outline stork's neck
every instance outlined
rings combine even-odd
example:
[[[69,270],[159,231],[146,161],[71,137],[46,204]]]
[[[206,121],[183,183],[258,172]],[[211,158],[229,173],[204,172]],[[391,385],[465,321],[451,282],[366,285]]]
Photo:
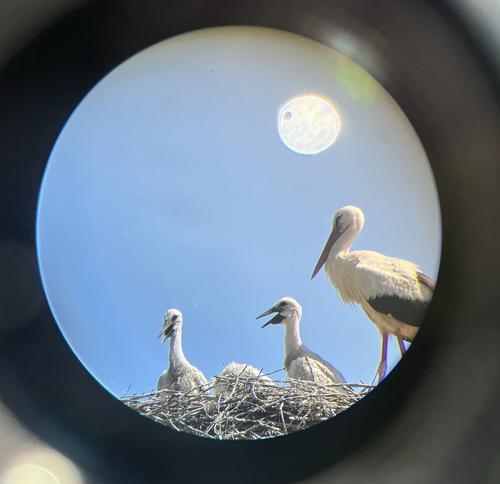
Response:
[[[297,352],[301,348],[302,344],[299,327],[300,325],[300,314],[294,312],[286,318],[285,323],[285,361],[288,356]]]
[[[362,230],[362,225],[354,224],[347,228],[343,234],[339,237],[333,245],[330,252],[328,259],[334,258],[340,253],[349,252],[351,246],[354,241]]]
[[[173,367],[181,365],[187,362],[182,349],[182,326],[179,326],[171,337],[170,345],[169,360],[169,366]]]

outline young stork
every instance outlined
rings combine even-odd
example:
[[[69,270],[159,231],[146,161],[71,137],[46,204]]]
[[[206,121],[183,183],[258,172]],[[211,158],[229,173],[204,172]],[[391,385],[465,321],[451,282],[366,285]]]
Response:
[[[182,335],[183,317],[181,312],[176,309],[170,309],[165,313],[163,326],[158,337],[162,344],[170,337],[169,365],[168,369],[162,373],[158,381],[157,386],[157,390],[168,389],[184,392],[188,392],[197,387],[207,384],[207,380],[201,371],[189,363],[184,354],[182,348]]]
[[[285,354],[284,367],[286,368],[288,377],[299,380],[312,381],[318,382],[323,384],[336,383],[346,383],[343,375],[334,367],[317,354],[309,350],[302,342],[299,329],[302,312],[302,308],[298,302],[290,297],[284,297],[276,302],[270,309],[259,315],[256,320],[272,313],[277,313],[274,317],[262,326],[262,329],[270,324],[285,324]],[[339,386],[339,392],[343,390]]]
[[[225,366],[219,375],[214,380],[214,394],[217,396],[223,394],[227,395],[231,393],[234,387],[233,381],[234,382],[241,377],[244,381],[250,385],[254,385],[258,387],[262,382],[265,386],[275,385],[275,382],[261,372],[262,371],[250,365],[232,362]]]
[[[358,303],[370,319],[379,329],[382,337],[381,356],[377,372],[379,382],[385,377],[387,366],[387,346],[388,336],[392,334],[397,337],[401,355],[405,352],[404,340],[412,342],[418,331],[432,297],[434,288],[433,280],[421,272],[416,264],[405,260],[389,257],[373,251],[349,251],[351,245],[363,228],[364,222],[363,212],[355,206],[346,206],[337,211],[333,220],[333,229],[320,256],[311,278],[315,277],[323,265],[332,284],[337,290],[343,301],[351,304]]]

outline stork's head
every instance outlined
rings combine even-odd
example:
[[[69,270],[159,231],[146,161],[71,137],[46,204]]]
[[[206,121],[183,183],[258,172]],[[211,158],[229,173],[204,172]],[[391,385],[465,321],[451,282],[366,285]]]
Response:
[[[176,332],[177,332],[182,325],[183,319],[182,314],[179,310],[175,309],[169,309],[164,316],[164,320],[162,328],[158,336],[162,344],[170,337]]]
[[[300,318],[302,313],[302,308],[300,304],[294,299],[290,297],[285,297],[278,300],[271,308],[260,315],[255,319],[258,319],[268,315],[276,313],[277,314],[261,327],[263,328],[270,324],[279,324],[284,323],[286,324],[291,316],[295,316],[296,318]]]
[[[352,206],[344,206],[335,213],[333,220],[333,227],[331,233],[319,258],[311,278],[314,278],[325,263],[332,252],[333,248],[335,253],[349,248],[355,238],[363,228],[364,222],[364,214],[358,207]]]

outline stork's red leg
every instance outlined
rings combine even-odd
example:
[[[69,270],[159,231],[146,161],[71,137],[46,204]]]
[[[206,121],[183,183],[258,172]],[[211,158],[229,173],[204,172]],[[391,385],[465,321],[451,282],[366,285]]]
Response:
[[[405,356],[404,355],[406,351],[406,349],[405,347],[403,338],[402,338],[398,336],[397,338],[398,340],[399,347],[401,354],[401,356]]]
[[[378,383],[380,383],[385,376],[386,375],[387,365],[387,352],[388,334],[382,332],[382,341],[381,356],[378,369],[377,371],[378,379]]]

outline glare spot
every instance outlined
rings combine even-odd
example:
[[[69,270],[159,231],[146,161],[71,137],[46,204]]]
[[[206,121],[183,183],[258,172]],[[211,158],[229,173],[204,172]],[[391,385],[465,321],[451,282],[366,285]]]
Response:
[[[0,484],[62,484],[60,480],[51,472],[46,468],[36,465],[28,464],[26,465],[20,465],[10,469],[0,477]]]
[[[77,467],[68,459],[54,450],[49,448],[43,447],[24,452],[17,456],[6,471],[0,474],[0,484],[83,484],[83,478]]]
[[[278,117],[278,131],[281,139],[286,146],[293,151],[300,154],[316,154],[326,149],[334,143],[339,133],[341,125],[340,118],[333,104],[324,98],[316,95],[303,95],[290,99],[280,109]]]

